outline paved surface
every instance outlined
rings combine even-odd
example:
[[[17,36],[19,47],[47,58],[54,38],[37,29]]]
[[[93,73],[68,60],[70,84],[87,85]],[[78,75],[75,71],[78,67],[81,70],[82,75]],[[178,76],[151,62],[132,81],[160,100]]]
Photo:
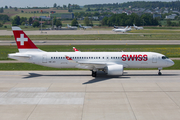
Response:
[[[115,32],[111,30],[51,30],[53,31],[49,30],[50,31],[46,30],[48,31],[43,31],[43,33],[40,32],[42,31],[23,31],[28,35],[76,35],[91,34],[130,34],[128,33]],[[13,35],[12,31],[2,30],[0,30],[0,35]]]
[[[180,120],[180,71],[176,70],[162,70],[163,76],[157,76],[157,70],[137,71],[133,71],[125,71],[124,76],[118,77],[117,76],[111,77],[99,73],[96,79],[90,76],[91,72],[89,71],[0,71],[0,120]]]
[[[33,42],[37,45],[180,45],[180,40],[34,40]],[[0,45],[16,45],[15,40],[9,40],[3,41],[5,40],[0,40]]]
[[[41,33],[42,32],[38,30],[34,31],[23,31],[28,35],[83,35],[98,34],[153,34],[151,33],[129,33],[115,32],[111,30],[113,29],[102,30],[104,29],[98,29],[100,30],[94,29],[91,29],[87,30],[48,30],[44,31]],[[3,35],[13,35],[13,33],[10,29],[9,31],[5,30],[0,30],[0,36]],[[180,34],[178,33],[163,33],[166,34]],[[161,33],[152,33],[155,34],[163,34]],[[178,31],[180,30],[176,30],[174,31]]]

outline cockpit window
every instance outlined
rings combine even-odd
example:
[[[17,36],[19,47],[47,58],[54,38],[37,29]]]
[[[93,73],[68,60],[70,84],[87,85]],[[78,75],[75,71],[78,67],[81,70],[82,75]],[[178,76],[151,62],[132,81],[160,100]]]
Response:
[[[170,59],[168,57],[164,56],[162,56],[162,59]]]

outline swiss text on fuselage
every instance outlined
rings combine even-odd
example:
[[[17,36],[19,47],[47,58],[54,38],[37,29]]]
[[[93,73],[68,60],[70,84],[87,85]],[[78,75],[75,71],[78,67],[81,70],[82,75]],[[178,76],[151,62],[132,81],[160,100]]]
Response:
[[[122,57],[122,61],[147,61],[148,60],[148,56],[146,54],[142,55],[141,54],[137,55],[129,55],[123,54]]]

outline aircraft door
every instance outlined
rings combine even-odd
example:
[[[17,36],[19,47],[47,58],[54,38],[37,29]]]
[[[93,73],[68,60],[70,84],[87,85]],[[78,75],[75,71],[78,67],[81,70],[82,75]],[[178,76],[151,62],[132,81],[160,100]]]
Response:
[[[47,55],[43,55],[42,58],[42,63],[47,63]]]
[[[154,55],[152,57],[152,63],[157,63],[157,57],[158,56]]]

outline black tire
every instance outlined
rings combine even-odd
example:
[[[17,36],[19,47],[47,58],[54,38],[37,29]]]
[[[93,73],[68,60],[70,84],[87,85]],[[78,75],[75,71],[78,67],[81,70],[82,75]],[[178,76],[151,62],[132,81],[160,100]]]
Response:
[[[96,77],[96,72],[92,71],[92,77]]]
[[[160,72],[158,72],[158,75],[162,75],[162,73]]]

